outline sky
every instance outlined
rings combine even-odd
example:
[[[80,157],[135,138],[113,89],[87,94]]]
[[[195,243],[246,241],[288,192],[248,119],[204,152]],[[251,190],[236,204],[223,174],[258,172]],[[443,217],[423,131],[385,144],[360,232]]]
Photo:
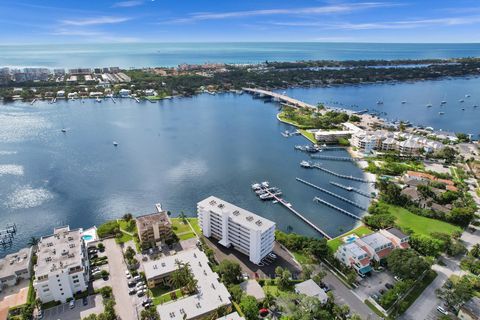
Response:
[[[107,0],[86,0],[82,1],[62,0],[0,0],[0,44],[122,42],[278,42],[352,42],[415,43],[480,42],[480,0],[460,0],[362,1],[264,0],[127,0],[123,1]]]

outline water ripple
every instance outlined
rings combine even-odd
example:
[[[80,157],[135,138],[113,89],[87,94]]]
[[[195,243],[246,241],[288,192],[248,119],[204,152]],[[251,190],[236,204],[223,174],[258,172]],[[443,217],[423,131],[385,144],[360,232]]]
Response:
[[[46,189],[42,188],[33,188],[27,185],[19,188],[12,193],[8,198],[5,204],[8,208],[15,209],[21,209],[32,208],[37,207],[50,200],[53,199],[54,195]]]

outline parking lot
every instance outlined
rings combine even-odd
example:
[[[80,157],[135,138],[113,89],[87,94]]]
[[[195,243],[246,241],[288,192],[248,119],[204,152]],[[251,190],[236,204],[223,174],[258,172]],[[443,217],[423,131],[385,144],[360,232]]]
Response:
[[[389,289],[385,286],[388,283],[394,286],[395,282],[392,274],[388,270],[384,270],[379,272],[373,271],[370,274],[370,275],[362,279],[359,283],[359,287],[353,290],[362,300],[364,300],[375,295],[380,297],[382,293]]]
[[[79,320],[84,318],[93,313],[98,314],[103,312],[104,308],[101,295],[93,295],[88,297],[88,303],[85,307],[83,304],[82,299],[76,300],[74,308],[70,309],[69,303],[62,304],[52,308],[44,310],[44,320],[59,320],[57,319],[65,320]]]
[[[227,248],[219,244],[217,240],[213,239],[204,238],[208,245],[214,250],[217,261],[221,261],[227,259],[233,260],[239,263],[244,273],[248,274],[249,278],[255,278],[257,275],[261,278],[271,278],[275,276],[275,268],[278,266],[291,270],[292,276],[296,277],[301,273],[301,269],[289,254],[288,252],[281,248],[279,244],[275,241],[273,252],[276,256],[276,258],[271,260],[271,262],[267,262],[261,266],[255,265],[254,263],[250,262],[247,256],[232,248]]]

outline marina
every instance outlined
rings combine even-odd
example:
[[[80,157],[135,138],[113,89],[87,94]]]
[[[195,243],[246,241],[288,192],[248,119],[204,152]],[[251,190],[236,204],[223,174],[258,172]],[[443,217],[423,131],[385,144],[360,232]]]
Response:
[[[292,204],[287,202],[274,193],[269,191],[270,187],[267,181],[260,183],[255,183],[251,186],[253,191],[264,190],[266,195],[268,195],[269,199],[272,199],[274,203],[279,203],[312,228],[319,233],[328,240],[332,239],[332,237],[328,235],[325,231],[320,228],[292,207]]]

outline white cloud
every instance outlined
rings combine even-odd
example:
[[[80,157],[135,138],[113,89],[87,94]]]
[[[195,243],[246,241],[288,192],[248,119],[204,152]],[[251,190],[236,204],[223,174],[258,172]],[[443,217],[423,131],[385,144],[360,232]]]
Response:
[[[122,1],[114,3],[112,7],[118,7],[123,8],[134,7],[142,5],[144,2],[145,1],[137,0],[132,0],[130,1]]]
[[[365,3],[347,4],[340,4],[323,6],[299,8],[279,9],[249,10],[251,11],[238,11],[214,13],[210,12],[200,12],[191,14],[189,17],[176,19],[163,22],[164,23],[185,23],[206,20],[215,20],[233,18],[242,18],[258,16],[277,15],[317,15],[349,13],[354,11],[375,8],[396,6],[399,4],[391,4],[379,2],[363,2]]]
[[[63,20],[60,22],[65,25],[80,26],[100,25],[105,24],[116,24],[128,21],[132,19],[133,18],[125,17],[106,16],[102,16],[100,17],[96,17],[79,19]]]

